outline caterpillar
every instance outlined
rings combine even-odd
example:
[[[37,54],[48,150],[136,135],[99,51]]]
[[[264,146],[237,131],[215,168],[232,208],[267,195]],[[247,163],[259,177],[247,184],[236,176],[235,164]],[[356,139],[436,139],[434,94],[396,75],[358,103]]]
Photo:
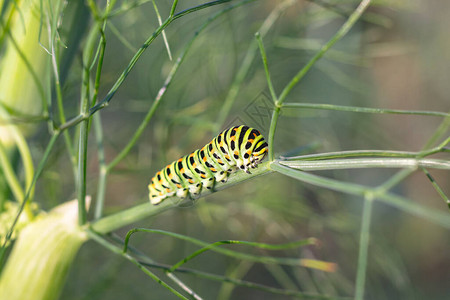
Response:
[[[165,199],[175,195],[182,199],[186,198],[188,195],[194,198],[200,194],[203,188],[212,189],[216,182],[226,182],[229,174],[237,170],[242,170],[249,174],[251,168],[256,168],[258,164],[262,161],[268,152],[268,145],[259,131],[244,125],[228,128],[222,132],[209,143],[202,148],[195,151],[169,164],[160,171],[156,173],[148,186],[150,202],[155,205],[160,203]]]

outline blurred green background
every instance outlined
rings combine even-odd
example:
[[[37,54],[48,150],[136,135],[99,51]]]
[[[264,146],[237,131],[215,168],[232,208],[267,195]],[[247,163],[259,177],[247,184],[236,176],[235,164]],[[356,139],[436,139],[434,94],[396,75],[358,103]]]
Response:
[[[279,253],[257,252],[261,254],[318,259],[337,263],[337,272],[330,273],[304,268],[273,267],[230,259],[215,253],[207,253],[190,262],[187,267],[284,288],[342,296],[353,294],[357,262],[363,199],[304,184],[278,174],[269,174],[201,199],[191,206],[171,210],[118,231],[121,237],[132,227],[154,228],[180,233],[211,242],[231,239],[275,243],[282,243],[314,236],[322,242],[320,247],[307,247]],[[196,39],[139,143],[108,177],[105,214],[109,214],[148,201],[147,185],[154,173],[170,162],[204,145],[223,128],[243,123],[255,127],[267,137],[270,120],[270,99],[261,58],[258,50],[229,114],[223,124],[217,123],[224,100],[261,23],[281,1],[259,0],[235,9],[214,21]],[[320,60],[288,97],[287,102],[323,103],[393,109],[449,111],[450,47],[448,32],[450,25],[450,1],[376,1],[348,35]],[[447,299],[450,295],[450,236],[447,229],[376,202],[372,219],[365,299]],[[440,124],[442,118],[421,116],[381,115],[306,109],[282,111],[275,137],[276,157],[302,147],[315,145],[314,152],[324,152],[367,149],[419,151]],[[278,18],[264,39],[274,88],[279,93],[286,84],[342,24],[356,5],[355,1],[297,1]],[[88,242],[81,249],[72,268],[61,299],[172,299],[176,298],[129,263],[93,242]],[[107,162],[119,153],[141,122],[172,67],[161,36],[146,51],[112,100],[109,107],[101,111]],[[159,25],[151,2],[142,1],[137,7],[126,10],[110,19],[106,31],[106,48],[100,95],[105,95],[137,50]],[[48,209],[65,200],[76,198],[74,180],[62,138],[36,188],[36,198],[43,208]],[[198,248],[171,238],[142,233],[133,236],[132,244],[157,262],[173,264]],[[178,276],[205,299],[289,299],[246,288],[237,288],[185,275]],[[174,59],[180,55],[186,44],[205,21],[225,6],[217,6],[180,18],[167,28],[166,33]],[[423,205],[444,211],[449,210],[423,173],[416,172],[394,188],[395,192]],[[389,169],[363,169],[316,172],[321,175],[370,186],[378,186],[397,171]],[[80,89],[81,57],[76,54],[69,71],[64,74],[63,89],[67,116],[77,116]],[[95,138],[91,135],[88,156],[88,194],[96,196],[98,169]],[[92,20],[86,7],[83,17],[63,24],[61,32],[63,40],[76,25],[81,35]],[[31,141],[32,153],[37,159],[42,153],[48,135],[46,126],[42,125]],[[432,170],[432,174],[446,194],[450,195],[449,172]],[[156,1],[163,19],[170,12],[171,1]],[[73,18],[75,5],[72,0],[64,11],[66,20]],[[179,3],[178,11],[202,2],[185,0]],[[69,43],[67,51],[77,51]]]

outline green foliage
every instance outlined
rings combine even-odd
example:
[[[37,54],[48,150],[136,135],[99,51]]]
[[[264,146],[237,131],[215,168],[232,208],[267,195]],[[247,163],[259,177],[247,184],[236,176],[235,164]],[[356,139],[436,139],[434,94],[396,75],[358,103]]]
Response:
[[[22,12],[25,25],[29,21],[19,1],[1,1],[0,58],[4,66],[12,52],[21,63],[20,79],[7,87],[16,92],[29,92],[36,97],[17,107],[20,98],[13,93],[0,99],[0,139],[0,222],[3,260],[7,259],[8,273],[20,258],[13,247],[9,257],[6,250],[39,213],[32,204],[48,209],[77,195],[78,230],[96,243],[87,243],[78,254],[61,298],[72,299],[142,298],[227,299],[234,298],[385,299],[427,296],[436,300],[449,293],[446,283],[448,251],[438,251],[447,247],[450,224],[448,191],[449,149],[448,85],[438,78],[448,78],[448,68],[437,68],[449,59],[434,55],[435,48],[446,50],[446,26],[417,9],[412,3],[376,1],[249,1],[155,1],[151,0],[89,1],[41,1],[33,17],[40,31],[21,45],[15,37]],[[195,204],[173,197],[156,206],[149,205],[147,185],[155,171],[208,141],[222,129],[243,123],[258,129],[268,138],[270,157],[249,175],[238,171],[214,193],[206,190]],[[38,133],[26,142],[20,123],[31,123]],[[59,249],[53,240],[42,239],[42,249],[48,254]],[[419,12],[435,26],[409,24]],[[66,269],[86,236],[82,237],[63,265]],[[58,294],[64,282],[60,279],[53,287]],[[40,107],[22,110],[34,101]],[[133,246],[129,241],[131,233],[145,231],[133,237]],[[132,225],[147,228],[128,231]],[[95,205],[86,205],[90,194]],[[136,277],[138,268],[147,276]],[[3,137],[11,137],[14,143],[6,143]],[[31,52],[43,59],[22,54]],[[11,207],[20,212],[11,216]]]

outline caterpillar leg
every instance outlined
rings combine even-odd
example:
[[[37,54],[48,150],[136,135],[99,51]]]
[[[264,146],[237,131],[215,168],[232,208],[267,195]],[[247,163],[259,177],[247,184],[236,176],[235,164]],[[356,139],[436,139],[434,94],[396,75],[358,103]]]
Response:
[[[203,180],[202,179],[202,183],[203,187],[209,190],[213,188],[214,184],[214,177],[211,177],[207,178]]]
[[[154,188],[151,187],[151,185],[149,185],[149,194],[150,202],[154,205],[156,205],[160,203],[169,196],[168,195],[161,192],[159,192]]]
[[[195,197],[199,196],[199,195],[201,192],[202,188],[202,184],[200,183],[195,183],[197,184],[193,184],[189,185],[189,191],[190,195],[194,196]]]
[[[164,198],[163,198],[158,195],[154,193],[150,190],[149,196],[151,204],[155,205],[160,203]]]
[[[184,199],[188,196],[189,192],[189,189],[187,188],[181,188],[177,190],[176,195],[178,197],[182,199]]]

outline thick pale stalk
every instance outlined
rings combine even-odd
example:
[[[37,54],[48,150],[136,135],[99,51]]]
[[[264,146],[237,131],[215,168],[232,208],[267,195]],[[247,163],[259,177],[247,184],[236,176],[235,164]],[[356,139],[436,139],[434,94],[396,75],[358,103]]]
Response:
[[[49,56],[39,43],[47,44],[47,29],[44,22],[40,37],[39,32],[41,26],[40,13],[39,8],[40,0],[21,0],[15,5],[11,3],[7,13],[11,15],[10,31],[5,35],[5,51],[1,58],[0,65],[0,102],[17,112],[28,115],[35,115],[40,114],[44,99],[43,82],[48,72],[48,60]],[[5,148],[14,143],[11,137],[12,133],[12,125],[6,125],[12,121],[4,110],[0,110],[0,142],[3,142]],[[4,18],[3,22],[7,22]]]
[[[17,300],[29,299],[38,300],[52,300],[58,298],[64,285],[68,270],[74,259],[76,254],[83,242],[87,240],[87,235],[77,224],[77,204],[75,200],[57,207],[49,213],[41,217],[36,221],[27,226],[21,231],[0,279],[0,299]]]

